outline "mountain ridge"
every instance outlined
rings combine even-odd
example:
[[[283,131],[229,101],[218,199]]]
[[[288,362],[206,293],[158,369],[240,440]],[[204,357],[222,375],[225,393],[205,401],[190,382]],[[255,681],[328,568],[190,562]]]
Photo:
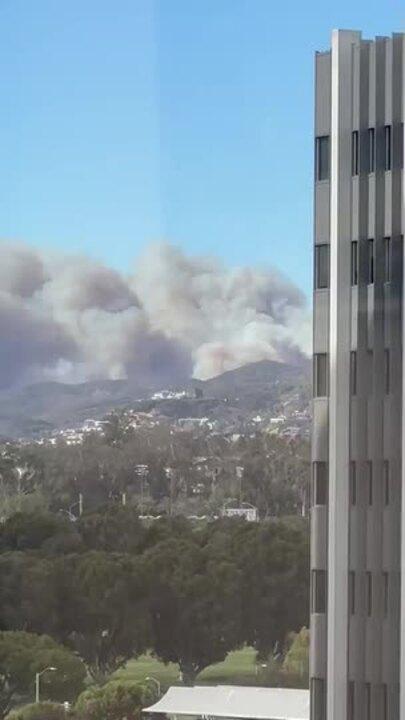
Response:
[[[231,408],[242,414],[263,410],[270,411],[278,406],[282,397],[302,395],[302,404],[309,402],[310,362],[305,360],[296,365],[265,360],[255,363],[250,363],[207,380],[190,379],[167,388],[157,384],[145,386],[134,380],[97,380],[74,384],[61,383],[53,381],[39,383],[14,390],[1,391],[0,396],[0,436],[11,439],[36,437],[84,422],[87,418],[100,419],[113,410],[136,406],[138,410],[148,411],[155,409],[170,418],[187,417],[198,417],[207,412],[213,412],[217,416],[228,415]],[[180,394],[187,393],[186,397],[153,399],[153,395],[164,389]]]

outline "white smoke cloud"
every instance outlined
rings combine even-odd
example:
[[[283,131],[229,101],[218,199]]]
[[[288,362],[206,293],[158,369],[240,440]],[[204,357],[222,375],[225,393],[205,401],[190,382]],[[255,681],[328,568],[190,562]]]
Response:
[[[49,256],[21,245],[1,244],[0,249],[0,387],[47,378],[69,381],[97,378],[135,378],[144,382],[155,381],[168,382],[194,375],[204,379],[247,363],[265,359],[294,362],[310,350],[310,321],[303,294],[284,276],[272,269],[226,268],[213,258],[191,258],[175,247],[165,244],[150,246],[139,260],[133,273],[127,278],[112,269],[83,257]]]

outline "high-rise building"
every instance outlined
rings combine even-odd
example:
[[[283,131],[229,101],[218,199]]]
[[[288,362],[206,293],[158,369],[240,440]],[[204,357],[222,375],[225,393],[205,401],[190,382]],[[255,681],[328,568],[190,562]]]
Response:
[[[401,489],[405,476],[402,448],[405,441],[403,415],[403,234],[404,224],[403,147],[405,35],[399,34],[368,41],[355,31],[333,31],[330,51],[316,54],[314,277],[314,393],[313,408],[311,542],[311,643],[310,664],[311,720],[405,720],[405,575],[401,573],[401,539],[405,543],[405,517]]]

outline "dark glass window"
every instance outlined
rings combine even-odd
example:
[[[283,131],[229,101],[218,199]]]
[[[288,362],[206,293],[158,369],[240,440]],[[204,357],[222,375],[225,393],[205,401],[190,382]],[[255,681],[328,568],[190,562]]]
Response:
[[[359,133],[357,130],[352,132],[352,175],[359,175]]]
[[[356,395],[357,391],[357,355],[356,351],[351,351],[350,354],[350,391],[351,395]]]
[[[313,380],[314,384],[314,397],[322,397],[327,396],[328,392],[328,358],[326,353],[319,353],[314,355],[313,368],[314,376]]]
[[[353,681],[349,681],[348,684],[347,710],[347,714],[348,720],[355,720],[355,685]]]
[[[311,678],[310,685],[310,705],[311,711],[310,720],[326,720],[326,687],[325,680],[320,678]]]
[[[312,600],[311,604],[313,613],[326,613],[326,596],[327,592],[326,583],[326,570],[312,570],[312,584],[311,588]]]
[[[366,683],[365,686],[365,720],[371,720],[371,687],[370,683]]]
[[[358,244],[356,240],[351,243],[351,285],[354,286],[358,284]]]
[[[391,128],[390,124],[384,127],[384,168],[387,172],[387,170],[391,170],[392,160],[392,147]]]
[[[353,461],[351,461],[350,464],[349,486],[350,498],[350,505],[356,505],[357,501],[357,484],[356,463]]]
[[[384,354],[384,383],[385,393],[388,394],[390,393],[390,351],[387,349],[385,349]]]
[[[372,611],[372,593],[373,589],[372,584],[372,573],[367,571],[366,576],[366,595],[367,615],[371,617]]]
[[[353,571],[349,571],[348,584],[349,600],[348,598],[349,613],[354,616],[355,613],[355,607],[356,603],[355,592],[355,574]]]
[[[383,709],[382,720],[388,720],[389,716],[388,709],[389,711],[388,704],[388,689],[386,684],[382,684],[382,697]]]
[[[368,131],[368,172],[371,173],[375,171],[375,132],[374,128],[369,128]]]
[[[368,242],[368,283],[371,284],[374,282],[374,241],[375,240],[371,239]]]
[[[313,480],[312,496],[312,505],[328,505],[328,468],[326,462],[315,461],[312,466],[313,471],[312,482]]]
[[[368,504],[371,505],[373,504],[373,466],[371,461],[367,461],[367,470],[368,492]]]
[[[316,138],[316,179],[320,181],[329,179],[330,153],[329,146],[329,136],[320,136]]]
[[[373,384],[374,380],[373,375],[373,359],[374,357],[373,350],[368,350],[367,353],[367,365],[366,369],[367,375],[367,380],[369,388],[369,392],[371,393],[373,388]]]
[[[389,576],[388,572],[383,572],[383,609],[384,617],[387,617],[389,612]]]
[[[392,246],[390,237],[386,237],[384,240],[384,252],[385,264],[384,262],[385,268],[385,282],[391,282],[391,277],[392,271],[391,273],[392,261]]]
[[[315,289],[329,288],[329,245],[325,244],[315,246],[315,269],[314,273],[315,285]]]
[[[390,474],[389,461],[385,459],[384,464],[383,470],[384,476],[384,502],[386,506],[389,505],[390,499]]]

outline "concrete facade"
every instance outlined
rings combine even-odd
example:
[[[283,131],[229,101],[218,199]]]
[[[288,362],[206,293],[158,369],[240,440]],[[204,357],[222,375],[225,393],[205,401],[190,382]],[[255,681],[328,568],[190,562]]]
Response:
[[[311,720],[398,720],[405,717],[405,631],[405,586],[401,594],[401,521],[405,525],[403,482],[403,376],[403,239],[404,205],[403,193],[405,36],[400,34],[368,41],[355,31],[333,31],[330,51],[316,54],[315,135],[314,280],[314,373],[311,530],[311,645],[310,660]]]

